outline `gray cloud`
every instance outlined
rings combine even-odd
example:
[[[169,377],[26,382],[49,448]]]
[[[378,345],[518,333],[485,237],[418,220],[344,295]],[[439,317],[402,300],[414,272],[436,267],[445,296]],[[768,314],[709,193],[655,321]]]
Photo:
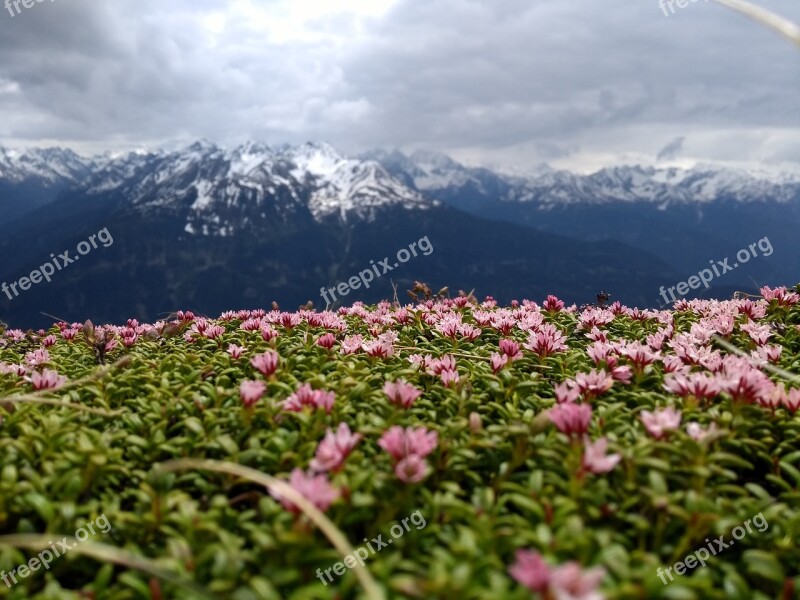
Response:
[[[670,142],[660,150],[656,158],[657,161],[674,159],[679,155],[682,150],[685,139],[685,136],[679,136]]]
[[[337,14],[319,0],[262,3],[249,0],[146,0],[105,3],[98,0],[58,0],[37,4],[14,17],[0,12],[0,143],[8,146],[59,143],[91,151],[184,142],[202,136],[225,144],[253,138],[275,143],[324,139],[353,152],[375,146],[437,149],[478,159],[557,160],[580,164],[645,157],[673,158],[676,137],[685,137],[681,154],[693,159],[798,164],[800,123],[800,53],[775,34],[711,2],[695,2],[665,18],[656,0],[571,0],[397,0],[384,14]],[[762,5],[800,22],[800,9],[795,0],[761,0]]]

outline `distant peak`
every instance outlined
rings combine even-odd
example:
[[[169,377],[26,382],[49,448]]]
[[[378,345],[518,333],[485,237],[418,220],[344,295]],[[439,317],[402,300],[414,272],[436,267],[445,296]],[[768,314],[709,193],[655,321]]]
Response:
[[[219,149],[217,145],[211,142],[204,138],[200,138],[202,139],[196,141],[191,145],[187,147],[187,151],[200,151],[204,152],[209,151],[214,151]]]
[[[272,150],[268,144],[252,140],[248,140],[235,148],[234,152],[241,155],[248,154],[270,154]]]
[[[416,150],[409,157],[412,161],[418,164],[425,164],[430,165],[436,168],[452,168],[459,165],[450,157],[448,155],[441,152],[428,150]]]

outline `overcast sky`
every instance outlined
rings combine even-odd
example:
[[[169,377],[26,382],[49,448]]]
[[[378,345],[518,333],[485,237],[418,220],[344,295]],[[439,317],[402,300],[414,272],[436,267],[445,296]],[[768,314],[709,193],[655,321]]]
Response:
[[[800,50],[772,32],[712,2],[700,0],[665,16],[657,0],[45,0],[13,16],[0,5],[0,146],[63,145],[84,153],[158,146],[175,147],[202,137],[227,146],[252,138],[272,144],[325,140],[350,153],[374,147],[441,150],[470,163],[528,165],[542,162],[583,171],[620,163],[673,164],[712,161],[800,170]],[[799,0],[754,0],[759,4],[800,23]]]

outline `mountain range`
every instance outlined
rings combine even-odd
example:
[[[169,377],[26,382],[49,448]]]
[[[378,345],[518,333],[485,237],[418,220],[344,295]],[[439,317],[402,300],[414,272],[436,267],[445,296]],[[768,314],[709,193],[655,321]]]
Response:
[[[18,281],[54,255],[70,249],[104,227],[114,238],[113,246],[98,248],[51,278],[12,298],[0,293],[0,319],[18,326],[41,326],[57,319],[117,322],[130,317],[154,320],[180,308],[211,314],[234,308],[263,306],[274,300],[290,309],[310,300],[323,309],[320,287],[330,288],[426,236],[434,248],[430,255],[415,257],[374,282],[370,289],[353,290],[345,301],[392,299],[395,286],[400,301],[416,280],[507,300],[524,297],[539,299],[552,292],[569,302],[591,302],[601,289],[627,304],[652,307],[660,303],[659,288],[685,280],[709,264],[768,236],[775,251],[715,280],[705,294],[728,295],[735,289],[751,290],[762,284],[796,284],[800,252],[796,239],[800,177],[765,176],[706,165],[687,170],[625,166],[582,175],[544,166],[516,174],[465,166],[440,153],[377,150],[350,158],[325,143],[273,146],[250,142],[229,150],[200,140],[186,148],[83,157],[65,149],[0,150],[0,201],[6,231],[0,242],[0,283]]]

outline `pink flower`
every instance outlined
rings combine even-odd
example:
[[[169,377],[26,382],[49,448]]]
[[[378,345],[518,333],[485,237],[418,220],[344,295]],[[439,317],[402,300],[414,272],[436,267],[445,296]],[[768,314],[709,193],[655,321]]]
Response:
[[[340,423],[335,434],[329,427],[324,438],[319,444],[317,448],[315,457],[311,462],[310,466],[313,471],[336,471],[340,469],[347,457],[355,446],[363,437],[361,434],[353,434],[346,423]]]
[[[604,596],[597,589],[605,574],[605,570],[601,568],[594,568],[583,571],[580,565],[575,562],[569,562],[551,570],[550,575],[549,588],[554,600],[603,600]]]
[[[666,335],[660,331],[650,335],[646,337],[646,341],[648,345],[654,350],[659,350],[662,348]]]
[[[290,330],[300,324],[302,318],[296,313],[292,313],[284,312],[280,314],[278,321],[286,328]]]
[[[232,358],[236,359],[240,358],[245,350],[245,348],[236,345],[231,343],[227,348],[227,352]]]
[[[468,324],[462,324],[458,326],[458,333],[463,337],[468,340],[473,341],[479,337],[481,333],[480,329],[472,325]]]
[[[490,362],[493,373],[497,374],[501,370],[505,367],[509,360],[509,356],[505,354],[492,353],[490,358]]]
[[[603,600],[603,595],[596,589],[605,575],[605,571],[598,567],[584,571],[577,562],[569,562],[557,567],[550,567],[542,558],[538,552],[531,550],[517,550],[516,560],[507,571],[517,582],[551,600]]]
[[[438,432],[430,431],[423,427],[417,428],[409,427],[405,429],[399,426],[393,426],[382,435],[378,442],[379,446],[386,451],[396,460],[400,460],[410,455],[414,454],[423,458],[432,452],[438,444]]]
[[[637,341],[629,343],[626,345],[622,352],[634,365],[637,369],[641,369],[647,365],[651,364],[657,359],[657,355],[652,352],[649,347]]]
[[[720,314],[711,319],[709,323],[712,328],[718,333],[723,336],[727,336],[732,333],[735,325],[735,315],[729,313],[724,314]]]
[[[491,326],[497,330],[504,335],[508,335],[514,327],[515,323],[514,319],[504,315],[494,316],[491,321]]]
[[[615,365],[617,362],[616,358],[613,354],[615,351],[615,347],[606,341],[596,341],[587,348],[587,355],[597,364],[604,361],[609,364],[613,362]]]
[[[800,301],[800,295],[793,292],[789,292],[786,287],[780,287],[772,289],[766,286],[765,286],[760,289],[762,295],[765,300],[770,301],[774,300],[777,301],[778,305],[785,306],[796,304]]]
[[[608,335],[606,331],[600,330],[596,325],[585,335],[590,339],[596,342],[608,342]]]
[[[764,389],[760,395],[756,398],[756,401],[760,406],[774,410],[785,402],[786,395],[785,386],[782,384],[773,384],[769,387]]]
[[[753,322],[749,322],[741,325],[740,329],[748,334],[755,343],[759,346],[765,345],[768,340],[772,335],[772,331],[770,325],[766,324],[761,325]]]
[[[591,444],[588,439],[585,442],[583,461],[582,463],[585,470],[594,474],[602,474],[610,471],[618,464],[621,459],[620,454],[612,454],[606,455],[608,440],[604,437]]]
[[[575,384],[579,391],[589,397],[597,396],[603,394],[611,388],[613,384],[613,379],[604,369],[597,370],[593,369],[588,373],[577,373],[574,379]]]
[[[177,318],[182,321],[190,321],[194,319],[195,318],[194,314],[190,311],[186,311],[186,312],[179,310],[176,314]]]
[[[77,335],[79,331],[78,329],[71,328],[69,329],[64,329],[61,333],[63,339],[68,340],[73,340]]]
[[[560,404],[567,402],[575,402],[578,398],[580,394],[580,391],[572,380],[567,380],[554,387],[556,401]]]
[[[246,331],[256,331],[261,329],[262,323],[260,318],[249,318],[240,325],[239,329]]]
[[[37,372],[32,373],[29,379],[33,386],[34,390],[56,389],[62,386],[67,381],[67,377],[59,375],[56,371],[48,369],[44,369],[41,373]]]
[[[691,395],[700,398],[712,398],[720,393],[720,387],[715,377],[706,373],[695,372],[687,374],[679,373],[670,373],[665,377],[664,388],[679,396],[687,396]]]
[[[266,389],[264,382],[258,381],[244,380],[240,385],[240,397],[244,405],[247,407],[254,405],[263,395]]]
[[[341,350],[340,350],[342,354],[352,354],[356,352],[361,349],[363,342],[363,338],[360,334],[356,334],[356,335],[345,337],[341,345]]]
[[[735,401],[742,401],[748,403],[755,403],[762,395],[771,391],[773,387],[772,381],[762,372],[754,367],[744,359],[728,355],[725,359],[722,369],[722,373],[717,377],[721,390],[730,394]]]
[[[787,393],[783,400],[784,406],[793,413],[797,411],[800,406],[800,389],[792,388]]]
[[[258,370],[264,377],[269,377],[276,371],[279,361],[279,355],[273,351],[268,351],[264,353],[253,357],[250,362],[252,366]]]
[[[751,354],[757,364],[760,364],[766,362],[778,363],[784,347],[777,345],[764,345],[759,347],[754,351]]]
[[[550,568],[538,552],[520,549],[516,551],[515,563],[508,568],[509,573],[516,581],[530,590],[536,592],[543,594],[546,590],[548,586],[550,578]]]
[[[43,339],[42,343],[45,348],[54,346],[57,342],[57,338],[53,335],[49,335]]]
[[[738,307],[739,314],[743,314],[754,320],[760,319],[766,315],[766,308],[763,303],[764,302],[755,303],[748,299],[744,299]]]
[[[279,335],[277,331],[267,324],[261,325],[261,334],[264,341],[268,342],[275,338]]]
[[[126,327],[120,331],[120,335],[122,339],[123,345],[128,348],[132,347],[136,342],[138,338],[138,334],[136,330],[130,327]]]
[[[415,454],[411,454],[400,460],[395,466],[394,471],[398,479],[406,483],[417,483],[423,480],[428,473],[428,469],[426,461],[420,456]]]
[[[459,378],[458,372],[454,370],[444,370],[440,372],[440,377],[442,384],[448,387],[458,382]]]
[[[410,408],[423,392],[410,384],[402,380],[394,382],[386,382],[382,389],[392,403],[403,408]]]
[[[283,409],[292,412],[301,412],[306,405],[313,409],[317,409],[321,408],[330,413],[334,404],[335,396],[334,392],[325,392],[321,390],[313,390],[309,384],[303,384],[297,391],[286,399],[283,404]]]
[[[28,369],[24,365],[8,364],[0,361],[0,374],[13,374],[19,377],[23,377],[28,373]]]
[[[546,311],[551,312],[558,312],[564,308],[564,302],[559,299],[553,295],[548,295],[542,306]]]
[[[390,341],[379,339],[362,344],[362,348],[370,357],[387,358],[394,355],[394,349],[393,345]]]
[[[50,361],[50,357],[49,352],[45,349],[38,349],[32,352],[28,352],[25,356],[25,361],[28,365],[30,367],[34,368]]]
[[[454,357],[450,355],[446,355],[441,358],[429,358],[426,356],[423,363],[427,368],[428,375],[439,375],[444,371],[456,371],[456,362]]]
[[[505,338],[499,341],[499,346],[500,352],[511,360],[517,360],[523,357],[520,351],[520,345],[518,342]]]
[[[331,333],[326,333],[320,337],[314,342],[318,345],[323,348],[330,349],[335,345],[336,340],[335,336]]]
[[[692,421],[686,424],[686,432],[692,439],[698,442],[702,441],[707,435],[717,431],[716,425],[713,421],[707,429],[703,429],[701,425],[698,422]]]
[[[325,512],[339,496],[339,491],[331,486],[325,474],[315,475],[307,473],[296,467],[292,472],[288,482],[291,487],[321,511]],[[269,487],[269,493],[282,504],[285,509],[295,514],[299,514],[301,510],[293,503],[281,495],[274,487]]]
[[[592,410],[590,406],[586,404],[579,404],[571,402],[564,402],[566,403],[558,404],[549,411],[549,418],[561,432],[570,435],[582,435],[586,433],[591,422]]]
[[[461,314],[451,314],[443,317],[435,326],[436,330],[446,337],[449,337],[455,339],[461,325]]]
[[[422,356],[418,354],[413,354],[408,357],[408,359],[411,364],[421,368],[427,368],[430,363],[434,358],[430,355]]]
[[[524,345],[525,348],[537,354],[541,357],[546,357],[557,352],[565,351],[569,348],[565,345],[566,337],[556,327],[548,323],[540,327],[539,332],[530,332],[528,341]]]
[[[202,335],[207,338],[212,340],[218,338],[225,333],[225,329],[218,325],[214,325],[209,327],[202,331]]]
[[[671,407],[652,412],[645,410],[642,411],[640,418],[646,429],[651,436],[658,440],[663,439],[667,431],[673,430],[679,427],[681,419],[681,412]]]
[[[682,360],[678,357],[673,355],[668,355],[661,358],[666,373],[677,372],[684,369],[684,364]]]
[[[588,308],[583,311],[579,317],[579,328],[590,330],[594,327],[605,325],[613,321],[615,316],[614,313],[606,309],[596,308]]]
[[[633,372],[630,366],[626,365],[611,367],[610,374],[612,379],[621,383],[625,384],[629,384],[632,376]]]

